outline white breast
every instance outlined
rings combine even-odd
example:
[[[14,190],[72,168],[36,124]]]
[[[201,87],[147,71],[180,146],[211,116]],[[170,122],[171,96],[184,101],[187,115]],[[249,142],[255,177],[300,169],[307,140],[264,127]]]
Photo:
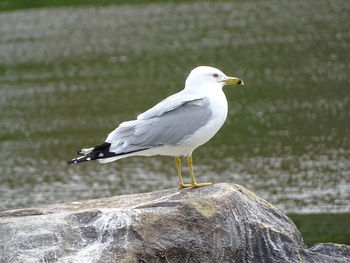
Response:
[[[208,94],[210,105],[212,111],[212,115],[207,125],[204,126],[194,133],[192,136],[181,143],[180,147],[183,147],[183,150],[188,152],[182,154],[185,155],[191,155],[193,150],[198,147],[209,141],[218,131],[222,126],[226,119],[227,115],[228,108],[227,101],[225,95],[221,89],[220,90],[216,90],[210,94]]]

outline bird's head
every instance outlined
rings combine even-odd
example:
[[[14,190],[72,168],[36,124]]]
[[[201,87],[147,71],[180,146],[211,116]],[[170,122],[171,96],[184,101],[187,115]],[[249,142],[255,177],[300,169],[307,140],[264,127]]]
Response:
[[[185,85],[185,89],[197,90],[198,89],[200,90],[204,88],[220,88],[220,89],[226,85],[244,85],[244,83],[240,78],[226,76],[223,72],[216,68],[208,66],[200,66],[193,69],[190,73],[186,80]]]

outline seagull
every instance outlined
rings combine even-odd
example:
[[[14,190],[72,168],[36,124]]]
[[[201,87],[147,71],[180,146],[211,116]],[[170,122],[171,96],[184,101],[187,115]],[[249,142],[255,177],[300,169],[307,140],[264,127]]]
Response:
[[[90,148],[84,148],[77,152],[78,155],[83,155],[66,162],[69,164],[76,164],[97,159],[101,163],[106,163],[133,156],[147,156],[162,155],[174,157],[180,188],[190,187],[195,188],[210,185],[213,183],[197,183],[195,179],[193,168],[192,154],[195,149],[209,141],[218,131],[222,126],[227,116],[228,107],[226,98],[222,89],[226,85],[245,85],[240,78],[226,76],[223,72],[216,68],[208,66],[198,66],[191,71],[186,80],[184,89],[179,92],[168,97],[138,116],[136,120],[123,122],[114,130],[108,135],[104,143]],[[190,175],[190,184],[184,184],[181,172],[181,157],[187,158]]]

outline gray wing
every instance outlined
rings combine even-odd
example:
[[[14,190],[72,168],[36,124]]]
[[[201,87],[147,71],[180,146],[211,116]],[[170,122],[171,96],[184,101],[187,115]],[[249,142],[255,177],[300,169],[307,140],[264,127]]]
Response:
[[[179,92],[168,97],[157,104],[153,107],[141,114],[137,117],[137,120],[143,120],[158,116],[160,116],[165,113],[175,109],[188,102],[191,101],[203,98],[202,94],[195,93],[191,93],[185,90],[183,90]]]
[[[206,125],[211,117],[212,113],[209,107],[209,98],[202,98],[185,102],[173,109],[165,111],[161,114],[155,114],[154,117],[150,117],[146,119],[140,119],[123,123],[107,137],[106,142],[111,143],[110,151],[118,153],[124,153],[147,149],[159,146],[168,145],[176,145],[193,134],[196,131],[200,128]]]

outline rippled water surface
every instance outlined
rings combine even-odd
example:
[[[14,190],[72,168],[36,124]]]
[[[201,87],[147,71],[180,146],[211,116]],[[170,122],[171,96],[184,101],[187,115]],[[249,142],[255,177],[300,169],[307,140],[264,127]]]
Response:
[[[206,64],[218,67],[227,74],[241,77],[246,83],[244,88],[224,88],[229,104],[229,114],[225,125],[211,141],[194,152],[194,163],[198,181],[232,182],[244,185],[286,212],[303,213],[350,212],[350,110],[349,51],[350,41],[349,24],[350,2],[345,0],[274,1],[203,2],[122,6],[37,9],[0,13],[0,205],[0,209],[18,208],[50,203],[148,191],[177,186],[177,178],[173,160],[168,157],[134,157],[107,164],[93,162],[69,167],[64,162],[72,157],[77,149],[101,143],[109,132],[120,122],[131,119],[163,98],[182,89],[187,74],[194,66]],[[184,176],[189,173],[184,166]]]

